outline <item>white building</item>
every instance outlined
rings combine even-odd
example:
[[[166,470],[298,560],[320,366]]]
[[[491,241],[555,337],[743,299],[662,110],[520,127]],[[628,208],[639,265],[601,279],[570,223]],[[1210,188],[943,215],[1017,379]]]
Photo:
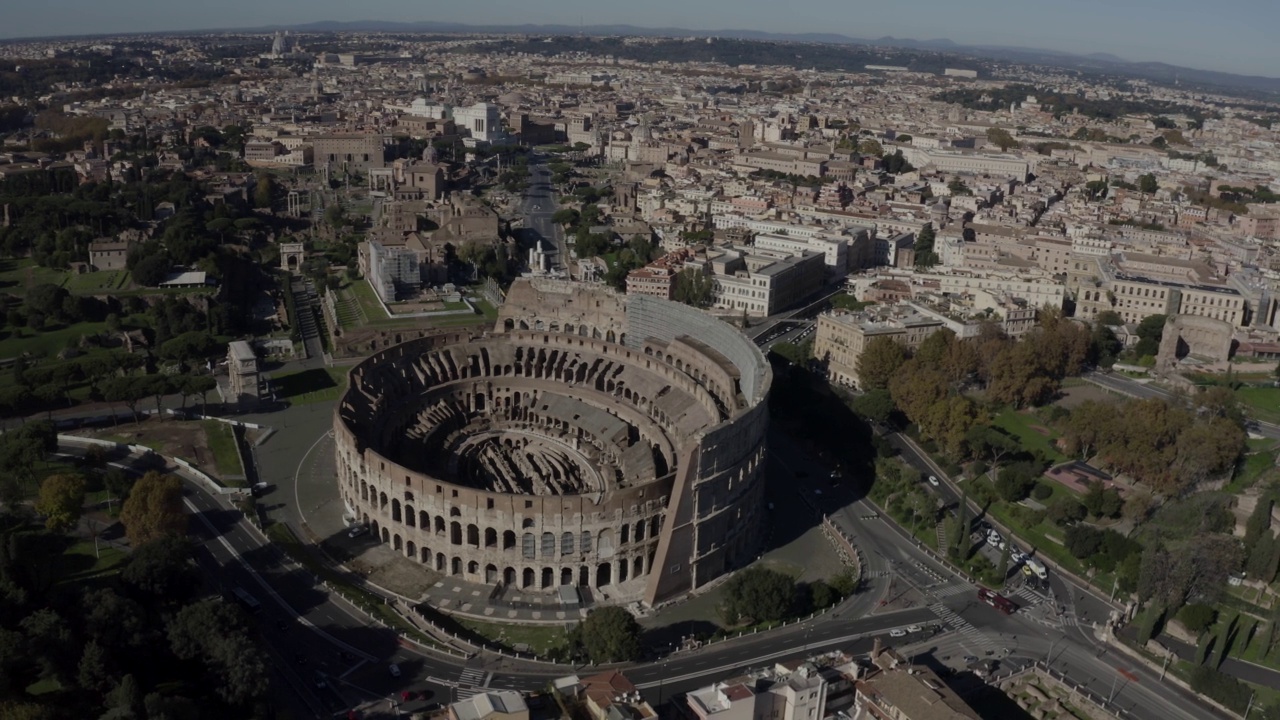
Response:
[[[493,143],[499,143],[507,140],[507,134],[502,126],[501,113],[499,106],[491,103],[478,103],[472,106],[461,108],[454,108],[453,115],[457,128],[469,132],[471,138],[478,142]]]

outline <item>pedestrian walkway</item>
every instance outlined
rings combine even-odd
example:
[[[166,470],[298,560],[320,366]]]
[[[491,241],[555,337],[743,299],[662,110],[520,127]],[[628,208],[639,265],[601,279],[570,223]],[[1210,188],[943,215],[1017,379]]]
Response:
[[[968,593],[973,591],[973,586],[967,583],[957,582],[953,582],[928,590],[931,594],[939,598],[948,597]]]
[[[464,668],[459,675],[457,686],[457,695],[459,700],[465,699],[484,692],[493,674],[480,669],[472,668]]]
[[[995,650],[998,646],[982,632],[973,626],[941,602],[929,606],[932,611],[947,625],[956,631],[966,640],[981,650]]]

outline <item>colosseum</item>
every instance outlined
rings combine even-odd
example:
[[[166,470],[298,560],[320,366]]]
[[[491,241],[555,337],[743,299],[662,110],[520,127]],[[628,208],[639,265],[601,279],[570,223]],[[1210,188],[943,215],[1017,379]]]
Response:
[[[760,534],[770,369],[759,349],[733,327],[698,310],[673,302],[556,280],[522,279],[513,284],[494,327],[486,332],[456,332],[414,339],[382,349],[352,369],[349,388],[334,413],[337,477],[348,513],[368,524],[376,538],[429,570],[475,583],[531,591],[558,592],[561,586],[583,586],[595,601],[659,603],[697,588],[755,557]]]

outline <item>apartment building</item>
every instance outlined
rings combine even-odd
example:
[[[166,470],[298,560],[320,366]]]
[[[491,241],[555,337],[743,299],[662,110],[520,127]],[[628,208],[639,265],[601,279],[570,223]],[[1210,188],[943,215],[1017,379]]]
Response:
[[[812,664],[805,662],[794,668],[781,664],[761,672],[720,682],[691,692],[686,697],[688,708],[699,720],[806,720],[820,720],[824,718],[828,684],[822,673]]]
[[[327,167],[330,172],[339,171],[349,172],[356,171],[367,173],[370,169],[386,167],[384,147],[386,139],[381,134],[341,134],[317,135],[310,138],[313,150],[313,158],[316,165]]]
[[[708,252],[708,264],[714,281],[713,307],[757,317],[769,316],[794,305],[820,288],[825,280],[825,255],[806,251],[794,254],[747,248],[729,248]]]
[[[860,387],[858,367],[862,353],[871,339],[883,336],[890,337],[910,350],[918,348],[928,336],[944,327],[944,321],[937,317],[925,314],[907,304],[875,306],[856,312],[838,310],[822,314],[818,318],[814,344],[814,357],[827,362],[829,381],[855,387]]]
[[[359,255],[361,270],[368,279],[372,287],[384,303],[396,302],[398,291],[418,289],[421,285],[421,271],[418,257],[416,252],[404,246],[394,246],[388,247],[377,241],[370,240],[362,244]]]
[[[755,237],[754,244],[757,248],[795,254],[806,252],[819,253],[823,255],[825,265],[832,271],[843,274],[849,268],[849,239],[845,237],[820,235],[806,238],[794,238],[786,235],[760,234]]]
[[[911,664],[893,649],[883,649],[877,637],[870,656],[872,667],[865,675],[854,683],[856,692],[853,707],[848,712],[853,720],[979,720],[980,716],[969,706],[930,668]]]

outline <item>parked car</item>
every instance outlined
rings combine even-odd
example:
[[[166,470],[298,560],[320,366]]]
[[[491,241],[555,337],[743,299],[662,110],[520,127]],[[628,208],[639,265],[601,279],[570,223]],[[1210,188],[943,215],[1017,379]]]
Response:
[[[889,631],[889,636],[893,638],[898,638],[905,637],[907,633],[906,631],[900,628],[896,628]]]
[[[393,663],[388,666],[388,672],[393,678],[397,678],[401,677],[401,670],[397,664]]]
[[[937,477],[933,475],[929,475],[928,480],[929,484],[935,487],[938,487],[940,483]]]
[[[924,629],[919,625],[914,624],[907,627],[906,630],[909,633],[917,633],[922,631]]]
[[[353,527],[349,530],[348,535],[349,538],[357,538],[369,532],[369,526],[361,524]]]

